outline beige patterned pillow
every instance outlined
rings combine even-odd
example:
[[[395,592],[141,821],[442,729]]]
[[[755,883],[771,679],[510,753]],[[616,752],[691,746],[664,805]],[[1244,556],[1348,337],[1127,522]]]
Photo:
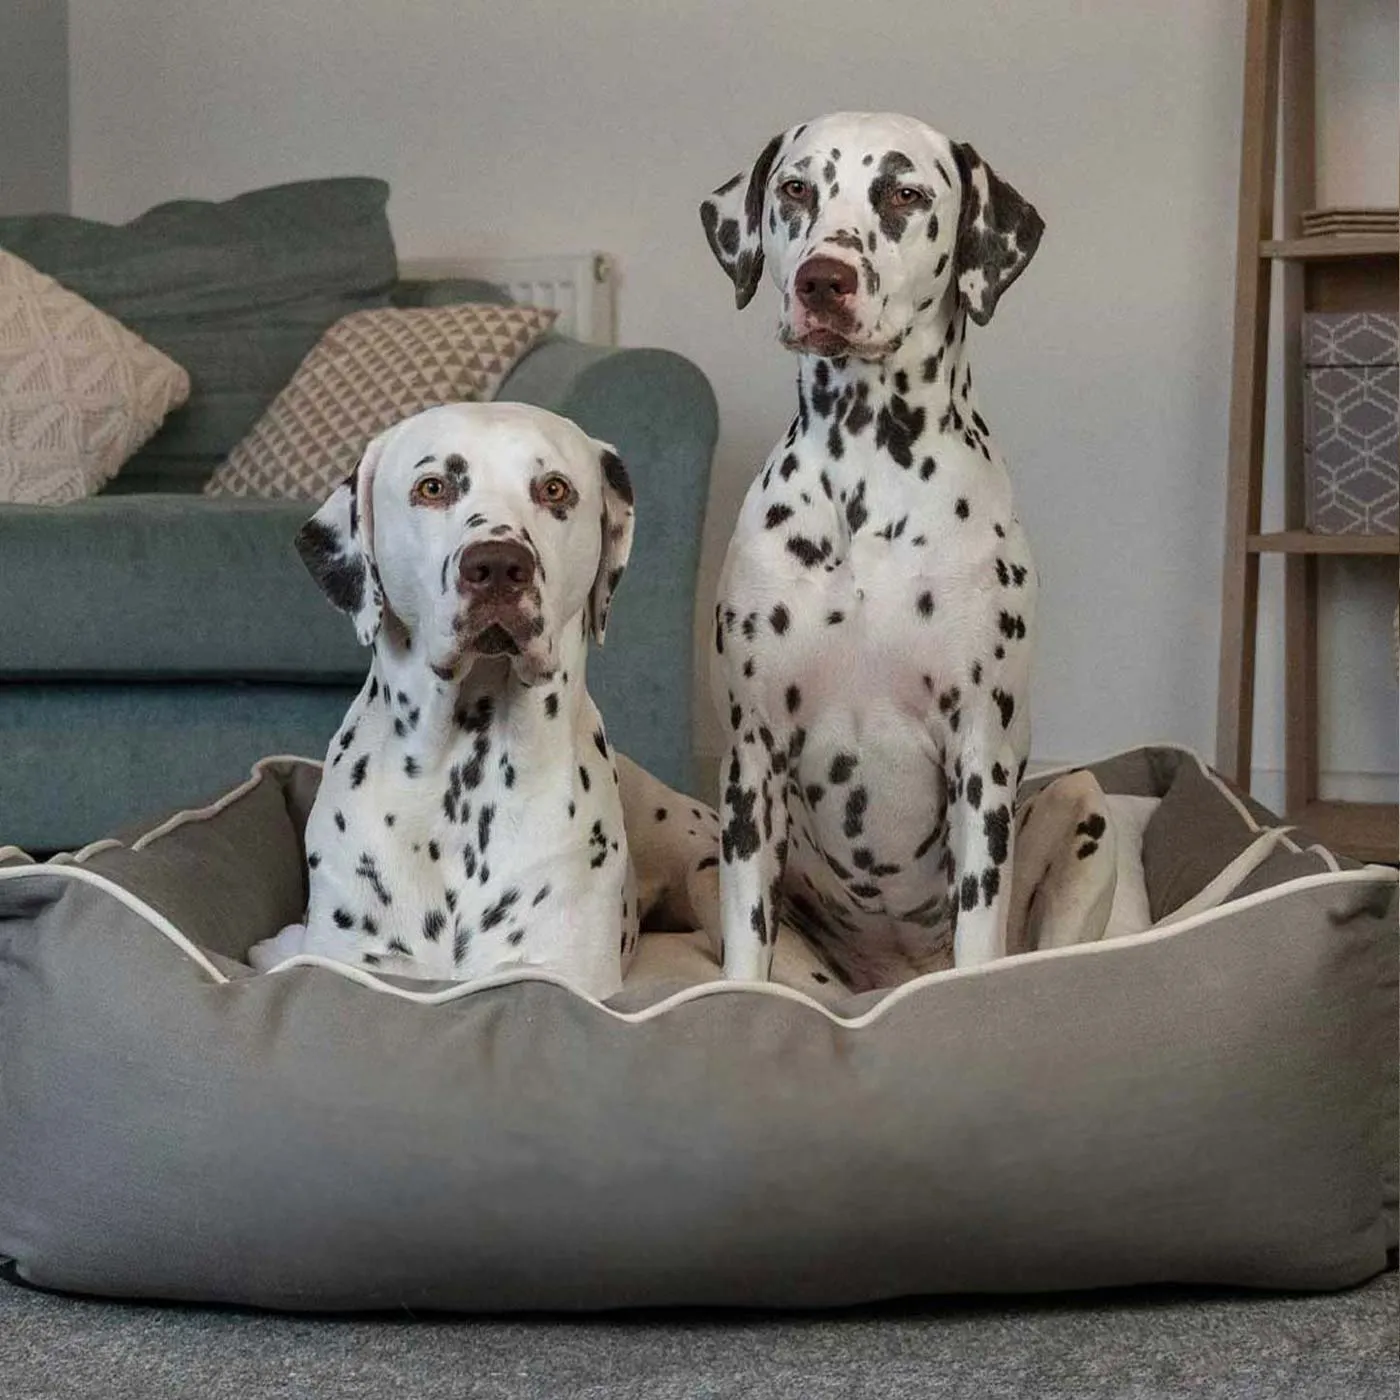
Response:
[[[372,309],[347,315],[334,324],[305,358],[290,381],[206,484],[206,494],[321,500],[350,473],[369,439],[406,416],[441,403],[491,399],[516,361],[548,331],[558,313],[538,307],[466,304],[440,307]]]
[[[59,505],[92,494],[104,485],[190,394],[190,380],[184,369],[123,325],[16,256],[0,248],[0,501]]]

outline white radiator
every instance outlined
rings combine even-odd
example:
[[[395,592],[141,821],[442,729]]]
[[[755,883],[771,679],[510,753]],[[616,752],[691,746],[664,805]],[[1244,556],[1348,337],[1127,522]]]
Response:
[[[554,327],[561,333],[589,343],[610,345],[615,343],[615,281],[613,265],[605,253],[588,253],[519,259],[465,257],[406,259],[400,263],[400,274],[407,278],[435,278],[462,277],[488,281],[504,288],[516,302],[552,308],[560,313]]]

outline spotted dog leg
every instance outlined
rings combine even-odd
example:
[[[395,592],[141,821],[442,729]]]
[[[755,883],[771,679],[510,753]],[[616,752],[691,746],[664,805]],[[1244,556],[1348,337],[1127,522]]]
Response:
[[[951,883],[957,902],[954,948],[955,965],[960,968],[984,963],[1006,955],[1010,872],[1014,832],[1013,811],[1017,761],[1011,745],[1000,737],[987,744],[988,729],[973,724],[968,742],[954,752],[949,808],[950,842],[955,867]]]
[[[741,725],[735,734],[721,774],[721,865],[720,886],[724,969],[727,979],[769,980],[777,932],[781,885],[787,854],[788,816],[785,780],[774,766],[771,734],[761,726],[756,730]]]
[[[1101,939],[1110,918],[1117,882],[1117,844],[1105,795],[1093,774],[1080,770],[1055,779],[1021,804],[1017,813],[1016,857],[1009,910],[1008,953],[1067,946]]]

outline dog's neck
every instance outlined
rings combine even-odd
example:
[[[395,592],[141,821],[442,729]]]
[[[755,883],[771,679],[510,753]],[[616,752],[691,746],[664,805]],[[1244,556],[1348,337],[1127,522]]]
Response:
[[[799,408],[793,436],[826,442],[839,427],[858,436],[874,414],[876,441],[883,443],[914,415],[920,414],[926,427],[961,438],[968,431],[985,438],[966,355],[967,314],[951,287],[941,301],[916,312],[907,333],[889,355],[877,362],[803,354],[799,358],[798,385]]]
[[[521,680],[508,657],[478,657],[468,662],[461,673],[445,680],[436,675],[413,643],[385,636],[378,641],[361,699],[363,711],[381,716],[385,744],[402,764],[411,761],[423,773],[461,758],[464,748],[470,754],[477,736],[488,733],[501,737],[502,744],[492,743],[492,762],[498,762],[502,753],[521,780],[531,777],[533,767],[559,767],[562,755],[573,753],[591,735],[583,733],[582,710],[586,702],[587,637],[582,618],[570,620],[560,631],[553,674],[531,685]]]

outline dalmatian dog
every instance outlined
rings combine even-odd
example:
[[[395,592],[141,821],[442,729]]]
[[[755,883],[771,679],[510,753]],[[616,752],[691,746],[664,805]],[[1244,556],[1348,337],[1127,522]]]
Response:
[[[1082,780],[1042,800],[1059,815],[1040,826],[1057,841],[1035,859],[1035,885],[1016,899],[1011,888],[1015,798],[1030,746],[1028,678],[1038,579],[1003,460],[974,394],[967,342],[969,321],[982,327],[1035,253],[1044,227],[1039,214],[970,147],[903,115],[840,113],[795,126],[769,141],[754,163],[702,202],[702,226],[742,310],[755,295],[766,266],[781,293],[779,340],[799,357],[797,414],[745,498],[722,572],[714,621],[712,680],[729,739],[721,774],[722,862],[719,877],[724,972],[732,979],[768,978],[782,916],[819,949],[853,990],[870,989],[951,964],[964,968],[1006,955],[1011,905],[1044,946],[1080,939],[1086,910],[1108,912],[1115,865],[1096,782]]]
[[[371,442],[355,470],[303,527],[296,542],[309,571],[374,652],[367,680],[332,741],[306,832],[309,898],[306,920],[254,949],[250,961],[264,970],[295,954],[314,954],[406,977],[461,981],[519,967],[548,969],[598,999],[616,992],[637,940],[638,906],[619,793],[618,765],[585,682],[588,641],[604,637],[610,602],[631,551],[634,515],[629,474],[611,449],[551,412],[497,402],[434,407],[394,426]]]

